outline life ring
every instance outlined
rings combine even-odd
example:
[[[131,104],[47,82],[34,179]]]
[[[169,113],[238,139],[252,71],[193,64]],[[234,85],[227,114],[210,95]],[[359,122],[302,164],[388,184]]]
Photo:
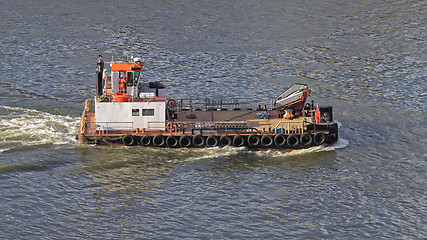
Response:
[[[220,144],[223,146],[228,146],[232,145],[232,140],[230,136],[228,135],[224,135],[220,137]]]
[[[297,135],[296,134],[292,134],[288,136],[287,141],[287,145],[291,147],[292,148],[296,148],[299,144],[299,139]]]
[[[211,147],[217,147],[219,142],[217,137],[213,135],[211,135],[207,137],[206,142],[206,146]]]
[[[176,107],[176,100],[174,99],[169,99],[167,102],[167,106],[170,108],[172,108]]]
[[[140,145],[146,146],[150,146],[150,145],[152,141],[152,137],[148,136],[143,136],[140,141]]]
[[[179,141],[178,138],[172,135],[171,135],[167,137],[166,140],[166,144],[168,147],[172,147],[173,148],[178,146],[179,145]]]
[[[245,141],[241,135],[235,135],[233,138],[233,146],[237,147],[241,147],[245,145]]]
[[[285,135],[281,134],[277,134],[274,138],[274,144],[278,147],[284,147],[286,144],[286,140],[287,140]]]
[[[155,136],[154,137],[152,141],[154,146],[159,147],[163,147],[165,144],[165,139],[163,135],[160,134]]]
[[[309,132],[305,132],[301,135],[300,139],[300,143],[305,147],[309,147],[311,146],[313,142],[313,138]]]
[[[326,138],[325,134],[321,132],[318,132],[314,135],[313,140],[315,145],[321,145],[325,143],[326,139]]]
[[[177,131],[178,127],[178,124],[175,122],[168,122],[166,126],[166,130],[170,132],[173,132]]]
[[[123,136],[122,139],[122,143],[126,145],[126,146],[130,146],[134,144],[135,141],[133,136],[129,134],[127,134]]]
[[[204,147],[205,143],[205,139],[203,135],[199,134],[197,136],[196,134],[193,138],[193,141],[192,142],[195,147]]]
[[[181,136],[179,140],[179,144],[181,147],[185,147],[187,148],[191,146],[192,142],[190,137],[186,135],[182,136]]]
[[[261,138],[261,144],[263,147],[267,147],[267,148],[272,146],[274,144],[274,140],[272,136],[270,135],[263,135]]]
[[[249,136],[247,140],[248,144],[248,146],[253,147],[258,147],[260,144],[260,136],[255,134],[253,134]]]

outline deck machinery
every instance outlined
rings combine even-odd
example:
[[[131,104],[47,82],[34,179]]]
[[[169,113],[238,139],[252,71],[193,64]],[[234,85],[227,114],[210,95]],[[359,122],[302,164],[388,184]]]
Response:
[[[86,100],[78,132],[76,137],[79,144],[123,144],[128,146],[135,145],[161,147],[220,147],[224,146],[247,147],[257,149],[284,149],[307,148],[312,146],[332,143],[338,140],[338,125],[333,121],[332,106],[320,107],[306,101],[311,92],[306,84],[295,84],[274,99],[269,104],[253,106],[250,99],[182,99],[166,98],[166,84],[159,82],[147,82],[143,80],[142,74],[144,63],[139,57],[124,61],[110,61],[110,74],[104,67],[103,57],[99,56],[96,85],[96,98]]]

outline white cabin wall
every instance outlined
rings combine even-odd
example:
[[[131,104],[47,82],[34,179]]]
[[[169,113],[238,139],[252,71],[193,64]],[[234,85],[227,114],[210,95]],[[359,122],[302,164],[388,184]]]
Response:
[[[133,126],[133,129],[140,128],[138,129],[157,130],[164,130],[165,126],[166,116],[165,110],[166,104],[165,102],[95,102],[95,116],[98,127],[111,130],[130,130]],[[142,109],[154,109],[154,116],[142,116]],[[139,116],[132,116],[132,109],[139,109]]]

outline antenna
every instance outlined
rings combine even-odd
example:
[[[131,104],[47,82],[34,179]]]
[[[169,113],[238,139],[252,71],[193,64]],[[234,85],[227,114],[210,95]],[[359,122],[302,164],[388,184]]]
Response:
[[[133,56],[135,52],[136,51],[124,51],[124,53],[126,61],[129,61],[129,56],[131,56],[131,60],[132,62],[134,57]]]

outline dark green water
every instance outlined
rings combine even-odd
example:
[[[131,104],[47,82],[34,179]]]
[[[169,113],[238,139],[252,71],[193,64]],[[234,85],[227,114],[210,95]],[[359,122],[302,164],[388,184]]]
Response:
[[[0,237],[6,239],[311,239],[325,238],[346,239],[426,239],[426,114],[427,57],[426,52],[426,4],[422,1],[192,1],[165,2],[109,1],[12,1],[3,3],[0,12],[0,197]],[[168,96],[176,98],[233,97],[253,98],[254,103],[265,103],[295,82],[308,84],[319,104],[334,106],[334,117],[341,125],[339,142],[334,145],[287,153],[250,151],[243,148],[173,150],[136,147],[119,147],[77,146],[74,138],[84,100],[93,97],[97,56],[101,53],[106,60],[121,58],[129,52],[146,60],[145,80],[167,82]]]

